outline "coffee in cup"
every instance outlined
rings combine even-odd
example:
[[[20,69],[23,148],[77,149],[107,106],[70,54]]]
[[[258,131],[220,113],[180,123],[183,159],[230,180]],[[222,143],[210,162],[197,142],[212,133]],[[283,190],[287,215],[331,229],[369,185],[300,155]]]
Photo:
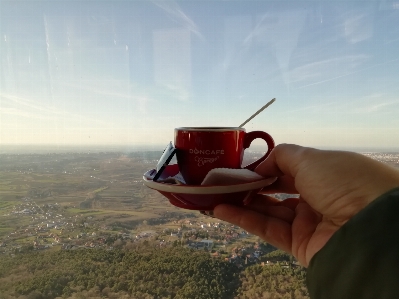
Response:
[[[192,185],[199,185],[203,180],[209,171],[215,168],[224,168],[241,169],[243,160],[244,150],[249,147],[253,140],[259,138],[265,140],[267,144],[267,151],[261,158],[245,167],[246,169],[253,170],[269,155],[274,146],[274,142],[272,138],[268,133],[261,131],[254,131],[247,133],[244,128],[236,127],[181,127],[175,129],[175,138],[174,142],[176,150],[176,156],[179,169],[186,183]]]

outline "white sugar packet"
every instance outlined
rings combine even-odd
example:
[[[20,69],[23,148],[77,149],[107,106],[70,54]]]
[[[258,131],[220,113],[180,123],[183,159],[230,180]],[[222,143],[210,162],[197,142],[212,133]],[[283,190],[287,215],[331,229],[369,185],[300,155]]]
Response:
[[[210,170],[201,184],[202,186],[207,185],[230,185],[248,183],[264,179],[265,178],[256,173],[247,169],[241,169],[219,168]],[[169,177],[165,179],[159,180],[157,182],[167,183],[170,184],[185,185],[186,183],[183,177],[180,172],[173,177]]]
[[[247,169],[241,169],[219,168],[215,168],[210,171],[206,176],[201,184],[202,185],[230,185],[243,183],[247,183],[257,181],[264,179],[265,178],[256,173]]]

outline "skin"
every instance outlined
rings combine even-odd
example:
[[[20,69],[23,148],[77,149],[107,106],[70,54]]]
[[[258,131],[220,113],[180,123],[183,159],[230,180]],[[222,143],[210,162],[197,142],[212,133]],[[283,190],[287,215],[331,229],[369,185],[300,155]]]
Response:
[[[254,170],[259,174],[265,177],[278,177],[277,182],[269,187],[263,189],[261,194],[256,195],[248,206],[240,207],[225,204],[217,206],[214,210],[214,216],[218,218],[239,226],[251,233],[260,237],[269,243],[295,256],[302,265],[307,267],[311,259],[326,243],[338,229],[376,198],[394,188],[399,186],[399,171],[385,164],[356,153],[339,151],[326,151],[286,144],[276,146],[267,159]],[[275,193],[300,194],[299,198],[291,198],[281,201],[267,195]]]

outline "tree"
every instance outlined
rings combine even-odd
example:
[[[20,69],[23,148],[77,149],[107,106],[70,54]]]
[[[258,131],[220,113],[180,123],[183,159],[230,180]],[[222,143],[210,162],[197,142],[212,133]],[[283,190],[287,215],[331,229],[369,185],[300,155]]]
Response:
[[[121,248],[123,244],[123,241],[120,239],[118,239],[114,241],[113,246],[117,248]]]

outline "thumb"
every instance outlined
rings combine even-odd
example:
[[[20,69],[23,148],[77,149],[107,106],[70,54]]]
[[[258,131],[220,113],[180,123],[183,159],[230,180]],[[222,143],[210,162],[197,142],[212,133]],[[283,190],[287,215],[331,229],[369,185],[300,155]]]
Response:
[[[265,177],[280,177],[286,175],[295,178],[298,171],[298,165],[302,162],[304,154],[306,150],[315,150],[291,144],[280,144],[275,147],[267,158],[261,163],[256,167],[255,172]]]

